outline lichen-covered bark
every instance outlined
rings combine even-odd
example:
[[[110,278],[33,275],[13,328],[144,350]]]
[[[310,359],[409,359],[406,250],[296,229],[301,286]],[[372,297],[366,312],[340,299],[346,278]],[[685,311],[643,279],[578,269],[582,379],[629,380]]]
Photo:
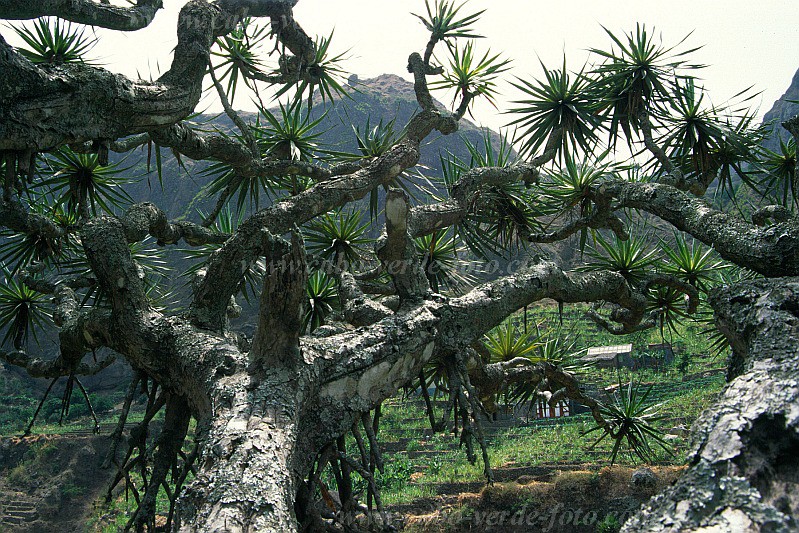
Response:
[[[671,487],[648,503],[639,514],[625,523],[625,532],[652,531],[756,531],[781,532],[796,531],[799,512],[799,319],[799,279],[788,278],[779,280],[762,280],[742,283],[716,292],[711,301],[719,326],[732,343],[731,380],[716,405],[707,410],[694,425],[693,444],[688,471]]]
[[[60,145],[102,140],[114,140],[125,136],[171,125],[189,115],[199,100],[207,64],[207,55],[214,40],[214,25],[220,12],[206,3],[195,0],[186,4],[181,11],[177,44],[172,67],[156,82],[134,81],[101,68],[78,64],[35,66],[11,50],[4,41],[0,41],[0,60],[4,73],[2,86],[9,88],[0,92],[0,111],[5,119],[0,122],[0,150],[22,151],[26,150],[43,151]]]
[[[430,290],[430,286],[418,258],[414,242],[409,232],[409,218],[410,210],[409,199],[406,193],[400,189],[393,189],[388,191],[385,202],[386,235],[377,247],[377,255],[386,271],[391,275],[395,289],[402,303],[415,300],[420,300]]]
[[[240,225],[236,234],[209,259],[206,278],[196,290],[192,307],[193,320],[205,327],[220,331],[224,329],[227,301],[238,289],[243,265],[251,265],[258,257],[269,254],[270,244],[264,242],[264,230],[273,235],[284,235],[296,225],[302,224],[320,215],[366,195],[377,185],[387,183],[418,161],[418,143],[403,142],[361,170],[349,176],[324,181],[304,192],[281,201],[256,213]]]
[[[240,373],[217,381],[213,410],[209,419],[203,421],[208,427],[201,430],[200,438],[203,448],[199,462],[199,473],[180,499],[177,531],[208,532],[291,531],[297,528],[293,507],[297,482],[303,474],[294,464],[298,437],[298,405],[300,392],[293,381],[295,376],[279,368],[260,384],[254,383],[248,373]]]
[[[567,275],[549,263],[529,268],[503,282],[489,283],[458,299],[435,297],[364,328],[323,338],[303,338],[297,351],[285,345],[282,358],[271,350],[275,346],[268,337],[259,338],[252,350],[270,357],[270,367],[232,372],[207,383],[210,406],[199,414],[202,450],[199,475],[179,504],[182,531],[213,531],[223,526],[233,531],[252,529],[286,531],[296,527],[292,504],[296,490],[323,447],[348,430],[357,419],[417,376],[423,364],[437,353],[462,350],[505,317],[509,310],[546,297],[557,297],[569,302],[578,298],[614,300],[623,305],[637,300],[624,290],[622,276],[589,274]],[[566,388],[569,377],[544,370],[544,374]],[[265,314],[267,322],[275,318]]]
[[[83,363],[89,351],[105,346],[121,354],[145,380],[153,379],[165,392],[152,398],[156,410],[167,404],[165,430],[158,439],[152,486],[147,489],[138,525],[153,522],[158,483],[165,478],[193,417],[198,421],[199,473],[178,502],[177,525],[180,531],[290,531],[298,528],[295,504],[312,464],[364,414],[420,375],[421,366],[436,356],[446,359],[464,416],[477,411],[473,385],[487,393],[515,380],[546,384],[554,399],[581,396],[575,377],[547,363],[532,365],[519,361],[466,367],[465,359],[481,336],[520,308],[547,297],[562,302],[606,302],[612,309],[604,324],[626,333],[646,322],[646,289],[631,287],[619,273],[566,273],[552,263],[509,264],[507,274],[456,299],[433,293],[416,256],[412,238],[456,224],[473,212],[483,190],[515,181],[535,182],[540,167],[554,158],[564,131],[552,131],[541,156],[507,168],[480,168],[464,172],[445,202],[411,209],[403,192],[390,190],[386,201],[386,236],[377,254],[392,280],[400,305],[368,299],[353,273],[337,270],[344,315],[357,328],[325,337],[302,336],[302,306],[305,300],[305,256],[296,232],[290,246],[283,236],[315,217],[359,199],[418,163],[421,143],[431,132],[454,133],[474,94],[466,92],[453,115],[437,109],[428,88],[428,76],[443,72],[429,63],[438,38],[432,38],[423,54],[411,54],[408,62],[420,111],[411,118],[398,142],[378,158],[332,166],[264,157],[243,122],[234,119],[247,143],[219,134],[201,133],[180,122],[198,105],[214,38],[229,33],[245,16],[268,17],[280,51],[280,72],[259,78],[270,83],[319,80],[309,71],[316,58],[315,44],[292,17],[295,0],[188,0],[181,11],[172,66],[155,82],[135,81],[86,64],[34,65],[0,38],[0,152],[6,172],[0,216],[3,227],[53,241],[77,232],[93,273],[87,279],[50,281],[28,274],[26,283],[54,295],[61,354],[46,362],[20,351],[0,352],[0,358],[44,377],[95,372],[108,362]],[[718,405],[697,423],[695,448],[689,473],[624,526],[630,531],[750,530],[789,531],[797,527],[799,468],[798,279],[750,282],[716,294],[711,303],[734,348],[729,385]],[[18,178],[35,179],[35,153],[70,144],[80,152],[123,150],[152,141],[193,159],[211,159],[231,165],[239,179],[275,174],[311,176],[317,185],[254,214],[229,236],[207,229],[215,215],[200,225],[171,220],[153,204],[136,204],[118,218],[84,216],[76,226],[65,228],[27,210],[17,191]],[[663,150],[655,144],[648,118],[642,116],[644,143],[670,174],[659,183],[604,181],[585,195],[593,214],[533,240],[559,240],[584,228],[608,228],[626,237],[615,211],[627,207],[650,212],[716,249],[722,257],[772,278],[799,274],[799,224],[787,210],[767,209],[756,215],[754,224],[718,211],[684,191],[705,192],[707,175],[693,184],[678,176]],[[128,245],[151,235],[160,243],[221,244],[197,282],[188,317],[165,315],[152,308]],[[0,18],[23,19],[48,15],[120,30],[132,30],[149,25],[162,0],[138,0],[127,8],[90,0],[0,0]],[[250,265],[264,256],[270,267],[263,286],[258,328],[251,347],[226,331],[228,306]],[[73,287],[99,287],[109,305],[86,311],[79,305]],[[681,290],[695,306],[696,289],[662,277],[647,281]],[[217,214],[239,182],[233,181],[217,202]],[[599,404],[582,396],[600,424]],[[351,465],[339,448],[334,459]],[[236,118],[220,89],[227,113]],[[797,136],[795,120],[785,124]]]
[[[451,198],[442,202],[417,206],[411,210],[410,233],[415,237],[429,234],[436,230],[449,227],[455,225],[474,209],[473,201],[475,196],[484,188],[521,181],[527,184],[535,183],[538,176],[538,168],[537,164],[520,163],[509,167],[490,167],[476,168],[464,173],[452,187],[450,193]]]
[[[163,5],[162,0],[138,0],[133,7],[121,7],[105,3],[98,3],[91,0],[27,0],[23,2],[16,0],[0,0],[0,18],[11,20],[24,20],[47,16],[56,16],[73,22],[122,31],[133,31],[141,29],[149,25],[156,13]]]
[[[177,29],[178,41],[170,68],[155,82],[132,80],[104,69],[81,64],[34,65],[17,53],[0,36],[0,64],[3,74],[0,81],[0,150],[23,151],[45,151],[63,145],[97,141],[110,142],[126,136],[170,127],[191,114],[200,99],[211,47],[216,37],[228,33],[246,15],[275,17],[278,38],[290,49],[306,57],[314,54],[314,45],[292,18],[290,9],[296,2],[292,0],[264,0],[260,1],[222,0],[214,2],[191,0],[181,8]],[[136,29],[147,25],[160,5],[160,0],[140,0],[135,7],[123,8],[81,0],[36,0],[31,2],[0,1],[0,18],[25,19],[50,14],[81,22],[119,29]]]
[[[712,207],[704,200],[665,184],[648,183],[612,182],[601,187],[617,200],[617,207],[635,208],[653,214],[715,249],[721,257],[737,265],[746,267],[768,277],[791,276],[799,275],[799,221],[795,218],[765,227],[759,227],[744,220],[735,214],[723,212]]]

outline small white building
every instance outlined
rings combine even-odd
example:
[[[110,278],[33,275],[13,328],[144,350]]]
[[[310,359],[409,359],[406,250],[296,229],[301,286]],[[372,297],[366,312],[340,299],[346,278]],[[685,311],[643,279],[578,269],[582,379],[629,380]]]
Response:
[[[632,352],[632,344],[597,347],[589,348],[586,355],[581,360],[590,362],[601,368],[617,368],[621,366],[629,367],[633,367]]]

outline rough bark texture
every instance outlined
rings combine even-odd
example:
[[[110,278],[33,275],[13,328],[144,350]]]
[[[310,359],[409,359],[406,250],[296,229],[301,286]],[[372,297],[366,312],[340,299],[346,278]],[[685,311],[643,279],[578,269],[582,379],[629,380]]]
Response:
[[[218,330],[224,329],[227,301],[237,290],[240,282],[242,265],[251,265],[259,256],[268,254],[270,245],[264,243],[264,229],[274,235],[281,235],[321,214],[363,197],[378,185],[387,183],[418,161],[418,143],[405,142],[400,144],[365,168],[349,176],[325,181],[304,192],[277,203],[255,214],[242,224],[236,233],[209,261],[206,277],[196,292],[192,308],[196,323]]]
[[[754,531],[787,532],[796,530],[799,510],[799,353],[799,279],[789,278],[780,280],[748,282],[717,291],[712,301],[719,326],[731,341],[734,349],[730,366],[732,379],[716,406],[706,411],[694,426],[690,467],[677,483],[655,498],[625,524],[624,531]]]
[[[11,20],[24,20],[47,16],[55,16],[74,22],[100,27],[124,31],[134,31],[148,26],[159,9],[163,7],[162,0],[137,0],[136,5],[128,8],[105,4],[99,4],[90,0],[30,0],[22,3],[16,0],[1,0],[0,5],[0,13],[2,17]]]
[[[298,398],[294,397],[293,375],[283,369],[277,369],[254,390],[248,373],[239,373],[217,382],[218,392],[208,428],[203,433],[204,447],[199,461],[200,471],[181,499],[178,531],[290,531],[296,528],[293,508],[297,483],[302,476],[293,463],[296,453],[298,434],[298,413],[296,409]]]
[[[618,199],[618,207],[631,207],[651,213],[668,222],[678,229],[686,232],[717,250],[722,257],[735,264],[746,267],[768,277],[791,276],[799,274],[799,225],[795,219],[764,227],[748,223],[737,215],[723,212],[713,208],[704,200],[670,186],[658,183],[630,183],[618,182],[606,185],[606,193]]]

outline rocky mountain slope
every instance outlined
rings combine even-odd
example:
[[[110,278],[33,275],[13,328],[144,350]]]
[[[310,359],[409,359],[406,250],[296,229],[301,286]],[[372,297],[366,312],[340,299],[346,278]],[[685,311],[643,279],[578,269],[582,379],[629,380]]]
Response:
[[[799,113],[799,70],[797,70],[787,91],[777,100],[769,111],[764,116],[764,124],[768,125],[772,125],[771,133],[764,144],[766,148],[772,151],[778,151],[780,135],[786,142],[790,135],[781,127],[780,123]]]

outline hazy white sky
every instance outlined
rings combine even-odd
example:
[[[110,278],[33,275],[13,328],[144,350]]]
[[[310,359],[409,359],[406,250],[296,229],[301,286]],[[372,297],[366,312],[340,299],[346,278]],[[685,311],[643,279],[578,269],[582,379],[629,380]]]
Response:
[[[475,28],[487,38],[478,43],[480,51],[490,46],[493,51],[500,51],[513,60],[512,76],[532,78],[542,75],[539,59],[551,69],[560,66],[565,51],[570,68],[579,69],[587,58],[586,48],[610,46],[601,24],[617,34],[633,30],[637,21],[655,28],[667,44],[674,44],[693,31],[685,46],[704,46],[691,60],[710,65],[700,74],[715,104],[721,104],[744,88],[752,86],[763,95],[754,102],[761,105],[761,115],[784,93],[799,65],[799,12],[794,1],[780,0],[669,0],[575,0],[558,2],[533,0],[471,0],[463,11],[487,9]],[[334,52],[350,51],[346,69],[364,78],[390,72],[409,78],[405,68],[409,52],[422,50],[428,37],[422,25],[410,12],[423,13],[424,0],[299,0],[294,16],[310,34],[327,34],[335,28]],[[168,67],[175,36],[176,15],[185,0],[164,0],[165,8],[149,28],[134,33],[100,32],[102,42],[93,52],[110,69],[132,76],[154,74]],[[476,120],[495,129],[508,122],[511,116],[498,114],[491,106],[482,105],[475,110]],[[501,84],[500,110],[518,95],[510,85]],[[247,99],[239,98],[236,107],[248,107]],[[7,28],[1,32],[12,42]]]

